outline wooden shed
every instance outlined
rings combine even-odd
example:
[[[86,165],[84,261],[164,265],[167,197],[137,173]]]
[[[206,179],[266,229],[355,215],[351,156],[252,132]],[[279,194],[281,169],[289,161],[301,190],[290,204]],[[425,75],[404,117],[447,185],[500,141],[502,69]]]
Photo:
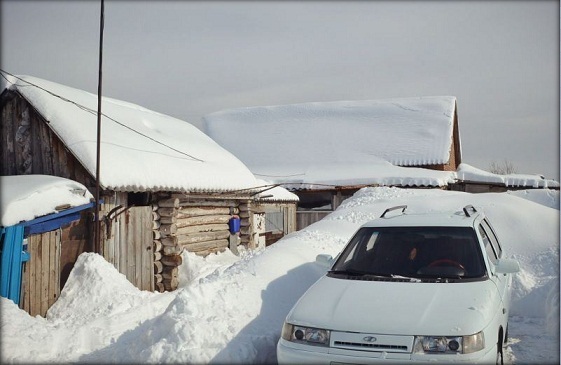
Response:
[[[262,180],[258,181],[264,185],[259,187],[258,193],[254,201],[252,210],[254,214],[254,227],[253,231],[254,237],[253,241],[257,241],[259,246],[268,246],[274,243],[286,235],[296,231],[297,229],[296,212],[299,199],[297,195],[278,185],[268,184]]]
[[[103,98],[102,113],[100,178],[101,194],[100,218],[102,225],[101,254],[135,285],[142,290],[174,290],[177,286],[177,267],[181,262],[181,252],[186,249],[202,255],[227,249],[233,244],[243,243],[249,247],[254,247],[251,230],[235,232],[230,229],[229,220],[242,216],[242,223],[251,228],[253,189],[257,184],[253,175],[240,161],[191,124],[144,108],[137,105],[110,98]],[[0,97],[2,149],[0,175],[45,174],[64,177],[82,183],[93,195],[95,191],[96,157],[97,96],[84,91],[29,76],[14,76]],[[241,236],[238,241],[229,236]],[[93,247],[90,236],[89,248]]]
[[[41,175],[0,177],[1,207],[2,207],[0,245],[1,258],[0,275],[0,295],[12,300],[32,316],[38,315],[45,316],[47,310],[57,300],[79,254],[87,250],[88,220],[91,216],[93,195],[89,194],[84,186],[72,181],[57,177]]]

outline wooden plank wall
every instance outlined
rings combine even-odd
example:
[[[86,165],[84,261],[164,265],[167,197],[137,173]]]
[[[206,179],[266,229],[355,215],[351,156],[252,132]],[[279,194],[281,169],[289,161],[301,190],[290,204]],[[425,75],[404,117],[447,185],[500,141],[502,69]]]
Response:
[[[60,257],[61,229],[41,234],[29,236],[27,240],[28,250],[30,254],[30,260],[24,264],[24,269],[22,277],[22,286],[23,298],[20,307],[26,311],[32,316],[40,315],[44,317],[47,311],[58,298],[60,294]]]
[[[50,128],[47,121],[23,98],[16,92],[8,91],[3,93],[0,99],[1,115],[0,131],[2,146],[0,150],[0,176],[35,174],[44,174],[64,177],[82,183],[92,192],[95,186],[95,179],[78,161],[65,146],[64,144]]]
[[[115,266],[120,273],[124,274],[129,281],[138,288],[142,290],[154,291],[154,254],[152,224],[152,206],[142,206],[129,208],[125,210],[122,208],[117,211],[117,215],[112,217],[111,222],[105,221],[102,225],[102,234],[105,238],[102,245],[102,250],[104,258]],[[114,203],[112,204],[103,204],[102,209],[106,214],[119,204]]]
[[[322,219],[333,211],[297,211],[296,215],[297,223],[297,230],[300,230]]]

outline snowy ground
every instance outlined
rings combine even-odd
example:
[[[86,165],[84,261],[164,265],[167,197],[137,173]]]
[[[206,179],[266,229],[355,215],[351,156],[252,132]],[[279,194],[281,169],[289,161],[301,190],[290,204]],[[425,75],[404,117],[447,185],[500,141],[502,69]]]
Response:
[[[123,363],[276,363],[275,349],[284,317],[298,298],[325,271],[313,261],[318,253],[337,254],[357,228],[364,222],[376,218],[389,206],[407,204],[410,212],[456,210],[468,204],[483,208],[487,213],[507,251],[507,256],[518,258],[523,269],[514,279],[513,304],[509,328],[510,340],[506,353],[509,364],[559,363],[559,193],[546,190],[496,194],[472,194],[426,189],[366,188],[361,190],[325,219],[303,230],[290,235],[264,250],[257,252],[243,252],[239,258],[228,252],[203,258],[185,252],[180,272],[180,289],[170,293],[140,292],[99,255],[87,253],[80,256],[59,299],[49,311],[46,318],[31,317],[6,298],[0,300],[2,349],[0,359],[2,363],[60,362]]]

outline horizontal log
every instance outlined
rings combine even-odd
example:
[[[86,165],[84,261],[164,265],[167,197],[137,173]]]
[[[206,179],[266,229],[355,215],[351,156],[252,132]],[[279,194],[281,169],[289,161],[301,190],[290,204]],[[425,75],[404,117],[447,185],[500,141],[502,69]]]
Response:
[[[177,277],[169,279],[165,279],[163,280],[164,288],[169,291],[173,291],[177,289],[179,282]]]
[[[160,217],[164,217],[174,216],[177,214],[178,210],[177,208],[169,207],[165,207],[161,208],[157,211]]]
[[[190,234],[192,233],[207,232],[228,231],[229,227],[228,224],[208,224],[204,225],[191,226],[178,228],[177,227],[176,236]]]
[[[237,207],[238,203],[233,200],[226,200],[220,199],[214,200],[182,195],[180,194],[173,194],[171,197],[178,198],[181,206],[191,207],[206,206],[229,207]]]
[[[184,245],[185,250],[186,250],[190,252],[194,252],[211,249],[218,248],[225,248],[229,247],[229,241],[226,239],[222,239],[220,240],[216,240],[196,243]]]
[[[162,224],[158,221],[154,221],[153,219],[152,224],[152,229],[155,230],[159,229],[161,225]]]
[[[162,251],[164,255],[177,255],[181,254],[183,250],[181,246],[164,246],[163,250]]]
[[[164,269],[162,273],[162,277],[165,279],[170,279],[178,276],[178,267],[164,267]]]
[[[216,215],[198,216],[183,218],[178,218],[176,224],[178,228],[192,225],[213,224],[217,224],[221,223],[226,225],[233,216],[227,215]]]
[[[218,253],[226,251],[226,248],[219,248],[215,249],[212,249],[195,252],[194,253],[198,256],[205,257],[213,253]]]
[[[156,204],[152,204],[152,211],[154,212],[158,210],[159,208],[160,207]]]
[[[176,236],[168,236],[170,237],[165,237],[161,239],[162,245],[165,246],[176,246],[179,244],[178,241],[178,237]]]
[[[152,231],[153,233],[153,239],[159,239],[161,238],[161,234],[159,230],[157,229],[156,229]]]
[[[160,219],[160,215],[155,211],[153,211],[152,214],[152,220],[155,221]]]
[[[162,253],[160,252],[155,252],[154,255],[154,261],[158,261],[161,260],[162,256]]]
[[[166,225],[161,225],[160,228],[161,234],[166,235],[166,236],[173,235],[177,233],[177,228],[175,224],[164,224]]]
[[[154,252],[156,252],[161,251],[162,247],[162,244],[160,240],[153,240],[153,248]]]
[[[162,216],[160,219],[160,223],[163,225],[175,224],[177,221],[177,217],[175,216]]]
[[[163,246],[177,247],[190,243],[205,241],[216,239],[224,238],[229,236],[229,232],[222,232],[200,232],[177,236],[172,236],[163,238],[162,241]]]
[[[164,282],[156,282],[155,285],[155,291],[162,293],[165,291],[165,287],[163,283]]]
[[[171,198],[169,199],[163,199],[158,201],[157,204],[159,208],[165,207],[169,207],[178,208],[179,206],[179,199],[175,198]]]
[[[163,265],[161,261],[155,261],[154,264],[154,272],[157,274],[161,273],[163,269]]]
[[[182,264],[182,256],[178,255],[164,255],[160,261],[160,262],[166,266],[178,266]]]
[[[189,217],[205,215],[209,215],[230,214],[230,209],[227,207],[183,207],[179,209],[177,216],[179,218],[185,218]]]
[[[154,278],[155,283],[161,283],[163,281],[163,277],[162,274],[156,274],[155,273]]]
[[[219,231],[217,232],[202,232],[194,233],[178,236],[176,241],[178,245],[183,245],[193,243],[216,240],[221,239],[227,239],[230,234],[228,231]]]
[[[250,213],[246,211],[246,212],[243,211],[239,213],[239,217],[242,219],[248,219],[250,217]]]

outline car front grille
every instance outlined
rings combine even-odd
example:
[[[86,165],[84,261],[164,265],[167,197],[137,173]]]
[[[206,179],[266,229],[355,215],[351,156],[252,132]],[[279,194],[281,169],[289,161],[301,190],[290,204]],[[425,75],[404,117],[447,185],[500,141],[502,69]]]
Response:
[[[372,333],[344,332],[335,331],[331,331],[331,347],[344,350],[365,351],[376,352],[399,353],[403,354],[411,352],[413,346],[414,338],[413,336],[401,335],[388,335]]]
[[[346,348],[352,347],[363,348],[383,350],[392,350],[407,351],[407,346],[397,345],[374,344],[368,343],[350,342],[338,341],[334,341],[335,346],[348,347]]]

